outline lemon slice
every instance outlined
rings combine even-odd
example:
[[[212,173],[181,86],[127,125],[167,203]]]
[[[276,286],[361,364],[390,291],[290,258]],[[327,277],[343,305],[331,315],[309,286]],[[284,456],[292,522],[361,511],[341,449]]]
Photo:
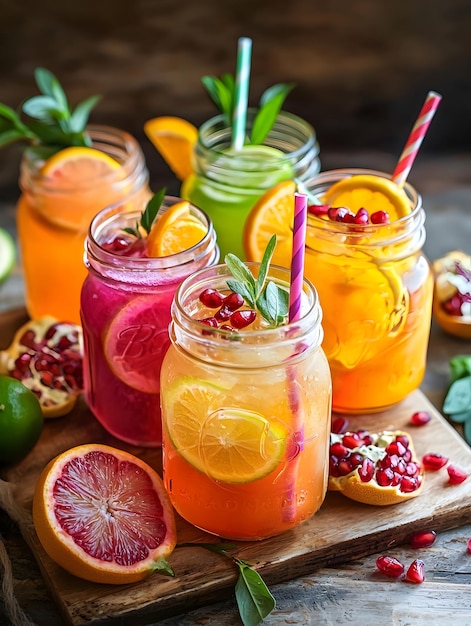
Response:
[[[144,125],[144,132],[165,161],[179,179],[182,181],[189,177],[193,172],[192,158],[194,146],[196,142],[198,134],[197,128],[189,122],[181,118],[169,116],[161,116],[148,120]]]
[[[194,467],[211,478],[222,482],[236,484],[252,482],[270,474],[277,467],[284,456],[287,434],[287,430],[281,423],[273,423],[260,413],[242,408],[229,406],[230,398],[225,399],[226,390],[210,382],[190,377],[181,377],[174,382],[168,390],[163,401],[163,409],[170,438],[177,452]]]
[[[10,234],[4,229],[0,228],[0,284],[6,279],[13,269],[16,257],[16,249],[14,241]]]
[[[346,207],[355,213],[361,208],[365,208],[370,214],[381,210],[387,212],[392,222],[412,212],[410,202],[404,190],[391,180],[382,177],[369,174],[360,174],[343,179],[332,185],[324,194],[323,202],[331,206],[341,206]]]
[[[93,148],[80,146],[78,147],[69,147],[59,151],[50,157],[45,163],[41,169],[41,175],[54,178],[55,182],[59,181],[63,181],[68,184],[101,177],[122,167],[119,162],[107,154],[99,150]]]
[[[147,252],[150,257],[158,257],[167,256],[188,250],[197,244],[204,238],[207,233],[207,228],[198,218],[191,214],[190,205],[186,200],[175,204],[168,208],[157,220],[154,224],[148,236]]]

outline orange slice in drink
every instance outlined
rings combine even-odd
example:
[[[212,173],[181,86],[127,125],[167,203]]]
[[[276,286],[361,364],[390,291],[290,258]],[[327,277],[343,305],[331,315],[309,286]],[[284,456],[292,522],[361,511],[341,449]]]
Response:
[[[271,263],[286,266],[290,263],[292,244],[292,229],[294,213],[294,195],[296,188],[294,181],[284,181],[270,189],[262,196],[252,209],[248,216],[244,227],[243,240],[244,250],[248,261],[261,262],[267,243],[274,233],[277,238],[277,243]]]
[[[411,213],[410,201],[402,188],[392,181],[382,177],[369,174],[361,174],[352,176],[341,180],[331,186],[325,193],[323,199],[325,204],[337,207],[341,206],[346,207],[355,213],[361,208],[365,208],[371,214],[381,210],[389,214],[391,222]]]
[[[194,146],[197,140],[198,132],[197,128],[189,122],[181,118],[169,116],[163,116],[149,119],[144,125],[144,132],[171,169],[180,180],[184,180],[190,176],[193,172],[192,157]]]
[[[81,147],[69,147],[59,151],[50,157],[44,164],[41,169],[41,175],[54,179],[54,184],[63,183],[67,185],[71,185],[101,177],[122,167],[119,162],[107,154],[99,150],[93,148],[79,146]]]
[[[190,205],[186,200],[175,204],[165,211],[157,220],[152,227],[148,237],[148,255],[152,257],[159,257],[172,255],[189,249],[201,241],[207,233],[207,228],[198,218],[191,214]]]
[[[176,379],[168,389],[163,400],[163,409],[166,415],[166,425],[173,444],[179,454],[194,467],[215,480],[227,483],[247,483],[260,479],[274,471],[284,457],[288,432],[285,426],[267,419],[262,413],[238,407],[231,407],[231,401],[225,389],[208,381],[184,376]]]

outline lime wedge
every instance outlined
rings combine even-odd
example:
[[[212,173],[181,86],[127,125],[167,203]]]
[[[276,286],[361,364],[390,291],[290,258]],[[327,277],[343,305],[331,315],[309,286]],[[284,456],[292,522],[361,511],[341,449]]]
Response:
[[[11,272],[15,263],[16,257],[16,250],[15,243],[11,235],[4,229],[0,228],[0,283],[2,283],[8,276]]]

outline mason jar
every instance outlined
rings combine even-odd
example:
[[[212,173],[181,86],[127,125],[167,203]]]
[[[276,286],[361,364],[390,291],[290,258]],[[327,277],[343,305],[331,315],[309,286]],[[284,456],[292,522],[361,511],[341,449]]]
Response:
[[[94,147],[102,156],[95,154],[93,159],[80,162],[81,147],[67,148],[51,158],[61,156],[61,161],[53,169],[31,149],[26,150],[21,163],[19,184],[22,192],[17,205],[17,221],[19,246],[24,276],[26,307],[32,320],[49,314],[60,320],[79,323],[80,291],[86,272],[83,262],[83,245],[92,218],[103,208],[126,198],[140,207],[144,199],[149,197],[148,174],[143,153],[135,139],[122,130],[104,126],[91,126],[86,129]]]
[[[90,410],[106,430],[117,438],[134,445],[152,447],[161,446],[160,381],[160,369],[163,357],[169,345],[168,329],[171,305],[177,286],[194,271],[217,263],[219,256],[214,230],[210,221],[204,213],[195,207],[190,207],[191,215],[207,227],[207,233],[199,243],[185,251],[163,257],[150,258],[137,256],[124,256],[104,245],[123,233],[123,229],[134,228],[144,208],[135,209],[124,203],[119,203],[100,211],[91,223],[85,247],[85,263],[88,273],[81,292],[81,317],[84,341],[84,391]],[[181,200],[177,198],[165,197],[163,211]]]
[[[299,320],[276,327],[258,327],[231,332],[209,326],[193,318],[197,311],[199,294],[207,287],[228,295],[226,280],[231,277],[226,266],[223,264],[191,274],[178,288],[172,307],[171,345],[164,358],[161,373],[161,389],[163,436],[163,478],[172,502],[178,513],[190,523],[212,534],[236,540],[254,540],[276,535],[297,525],[311,517],[320,507],[325,497],[328,475],[328,453],[330,429],[331,382],[328,364],[322,349],[322,314],[316,292],[311,283],[304,281],[302,314]],[[272,266],[269,273],[271,279],[283,289],[289,284],[289,270]],[[256,277],[260,265],[249,262],[249,266]]]
[[[431,319],[433,280],[430,264],[422,250],[426,236],[425,225],[425,213],[420,194],[407,182],[403,187],[410,204],[410,212],[389,223],[358,226],[354,224],[327,220],[309,213],[307,230],[305,272],[317,289],[323,311],[324,349],[331,368],[333,387],[333,411],[345,413],[370,413],[384,410],[402,400],[420,385],[424,376]],[[343,169],[320,173],[308,185],[309,191],[320,200],[329,187],[338,181],[361,173],[391,179],[390,175],[379,171],[356,169]]]
[[[245,145],[241,151],[235,151],[231,148],[232,132],[223,115],[216,116],[203,123],[199,129],[193,157],[194,173],[182,183],[181,195],[206,212],[213,222],[216,231],[222,260],[229,251],[244,260],[243,233],[244,225],[249,212],[264,193],[282,181],[296,179],[305,182],[320,170],[319,149],[314,128],[303,119],[290,113],[281,111],[263,145]],[[253,125],[256,109],[248,109],[246,128],[249,136]]]

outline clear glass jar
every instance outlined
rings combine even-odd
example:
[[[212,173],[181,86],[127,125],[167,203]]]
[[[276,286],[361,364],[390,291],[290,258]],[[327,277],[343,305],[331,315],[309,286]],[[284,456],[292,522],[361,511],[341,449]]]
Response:
[[[137,141],[130,135],[122,130],[103,126],[89,126],[87,131],[92,140],[92,147],[113,158],[112,165],[115,161],[117,166],[111,169],[97,160],[94,167],[87,167],[75,173],[72,168],[74,164],[64,168],[65,176],[43,173],[44,160],[39,159],[31,149],[26,151],[21,163],[20,182],[22,193],[17,206],[17,221],[19,245],[24,275],[26,306],[31,319],[51,315],[61,320],[79,323],[80,291],[86,272],[83,262],[83,245],[92,218],[103,208],[126,198],[129,203],[141,206],[144,199],[149,198],[148,173],[143,154]]]
[[[88,273],[81,292],[81,316],[84,340],[84,379],[85,395],[90,409],[101,424],[115,437],[135,445],[152,447],[161,445],[160,390],[159,378],[161,362],[169,344],[168,328],[171,318],[171,303],[178,285],[192,272],[218,262],[219,256],[214,229],[206,215],[193,206],[190,212],[208,228],[207,235],[196,245],[184,252],[157,258],[128,257],[111,252],[100,245],[123,233],[123,228],[133,228],[140,217],[143,206],[136,210],[119,203],[101,211],[92,221],[86,243],[85,261]],[[177,198],[166,197],[163,204],[164,209],[181,200]]]
[[[433,282],[431,267],[422,250],[425,239],[425,212],[422,205],[422,198],[410,184],[406,183],[404,189],[410,202],[411,212],[391,223],[362,226],[333,221],[310,215],[308,220],[305,265],[305,273],[316,286],[323,311],[324,342],[323,347],[331,367],[333,386],[333,410],[345,413],[360,413],[381,411],[401,401],[421,384],[425,372],[427,349],[430,329]],[[344,169],[321,173],[309,183],[308,188],[318,198],[322,198],[326,190],[337,181],[358,174],[368,174],[390,179],[387,173],[358,169]]]
[[[297,179],[305,182],[320,170],[319,149],[314,128],[304,120],[283,110],[279,115],[272,129],[261,146],[247,146],[236,152],[231,149],[232,133],[221,114],[201,124],[194,152],[194,173],[182,183],[181,195],[204,210],[212,220],[217,234],[222,260],[229,251],[243,259],[245,255],[243,245],[243,229],[248,214],[259,198],[268,190],[284,180]],[[251,132],[256,110],[250,108],[247,115],[247,134]]]
[[[226,282],[230,275],[225,264],[195,273],[185,280],[177,291],[172,309],[170,332],[171,345],[165,356],[161,372],[161,390],[163,433],[163,474],[166,487],[177,512],[193,525],[218,536],[240,540],[260,539],[280,533],[311,517],[320,507],[325,497],[328,475],[328,453],[330,429],[331,383],[328,364],[322,349],[321,311],[315,290],[308,281],[304,282],[302,319],[277,328],[248,330],[231,333],[207,326],[191,317],[198,305],[198,296],[206,287],[228,293]],[[289,270],[272,266],[269,275],[280,287],[286,287],[289,280]],[[249,263],[252,272],[257,276],[259,264]]]

